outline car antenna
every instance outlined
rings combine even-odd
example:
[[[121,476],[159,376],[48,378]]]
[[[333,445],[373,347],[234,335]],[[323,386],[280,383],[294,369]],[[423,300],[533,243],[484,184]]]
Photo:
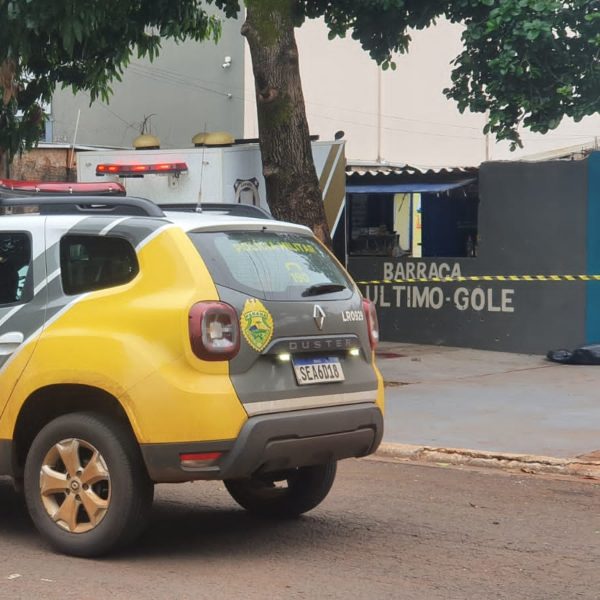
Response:
[[[202,212],[201,202],[202,200],[202,195],[203,175],[206,144],[204,142],[202,145],[201,167],[200,180],[200,187],[195,212],[200,213]],[[205,121],[203,132],[205,136],[207,132],[207,124]]]

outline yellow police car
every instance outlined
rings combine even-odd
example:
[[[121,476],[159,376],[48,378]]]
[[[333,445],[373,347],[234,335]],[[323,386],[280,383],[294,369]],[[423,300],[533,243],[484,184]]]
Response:
[[[144,528],[152,504],[154,483],[220,479],[240,506],[262,514],[285,517],[302,514],[318,505],[331,489],[338,459],[372,454],[380,443],[383,429],[383,385],[372,356],[378,337],[376,313],[341,267],[305,227],[277,221],[192,212],[165,212],[147,200],[124,197],[46,198],[0,198],[0,476],[9,476],[22,484],[29,513],[36,527],[55,548],[72,555],[97,556],[130,541]]]

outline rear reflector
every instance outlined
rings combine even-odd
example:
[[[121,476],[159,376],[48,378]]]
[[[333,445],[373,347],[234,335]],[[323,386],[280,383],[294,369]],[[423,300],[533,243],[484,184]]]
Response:
[[[138,177],[147,174],[179,174],[187,171],[188,169],[186,162],[176,162],[172,163],[161,163],[143,164],[139,163],[133,164],[99,164],[96,168],[96,176],[107,175],[116,175],[120,177]]]
[[[221,457],[223,453],[221,452],[207,452],[203,453],[188,453],[180,454],[180,462],[182,467],[189,468],[199,468],[207,466],[213,463]]]

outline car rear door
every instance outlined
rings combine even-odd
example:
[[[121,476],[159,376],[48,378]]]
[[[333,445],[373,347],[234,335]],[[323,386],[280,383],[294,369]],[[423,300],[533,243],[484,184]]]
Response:
[[[44,235],[44,218],[37,216],[0,216],[0,416],[4,409],[16,382],[32,353],[44,323],[47,300],[47,282]]]
[[[277,230],[278,224],[263,224],[259,230],[233,230],[189,232],[190,237],[202,256],[215,281],[221,300],[233,306],[239,315],[242,340],[240,352],[230,363],[230,375],[237,393],[249,415],[375,401],[377,390],[377,379],[372,363],[372,354],[361,294],[346,273],[309,233]]]

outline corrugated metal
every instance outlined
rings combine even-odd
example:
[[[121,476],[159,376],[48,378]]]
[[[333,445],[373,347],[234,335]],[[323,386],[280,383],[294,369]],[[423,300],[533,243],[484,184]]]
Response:
[[[599,142],[597,138],[595,141],[561,148],[525,156],[520,159],[521,161],[532,162],[536,162],[554,160],[581,160],[587,158],[592,152],[600,149]]]
[[[346,167],[346,172],[347,176],[385,176],[394,175],[398,176],[431,175],[476,175],[478,171],[478,167],[429,167],[417,166],[406,164],[401,165],[397,164],[386,165],[374,164],[348,163]]]

